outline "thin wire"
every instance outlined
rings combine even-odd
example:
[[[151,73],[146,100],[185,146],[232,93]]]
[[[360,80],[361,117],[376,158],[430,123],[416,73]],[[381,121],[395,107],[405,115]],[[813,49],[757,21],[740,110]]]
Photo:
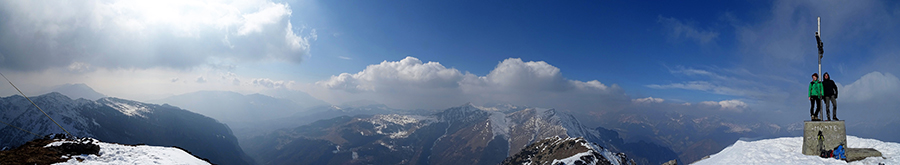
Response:
[[[20,90],[7,78],[1,72],[0,75],[1,76],[8,81],[10,85],[11,85],[24,97],[42,112],[47,117],[52,121],[59,127],[69,135],[69,137],[74,137],[65,129],[53,119],[44,111],[29,98]]]
[[[40,135],[34,133],[26,130],[19,127],[17,127],[8,123],[1,121],[0,122],[1,123],[3,123],[10,126],[18,129],[32,134],[38,137],[40,137]]]

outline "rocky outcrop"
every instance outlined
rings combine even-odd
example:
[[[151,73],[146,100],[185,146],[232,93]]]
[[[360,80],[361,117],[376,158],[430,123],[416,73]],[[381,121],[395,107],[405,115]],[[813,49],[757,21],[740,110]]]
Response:
[[[847,161],[850,162],[861,160],[862,160],[868,157],[882,157],[882,153],[874,149],[870,148],[846,148],[845,153]]]
[[[550,164],[554,165],[558,164],[573,165],[599,165],[622,164],[634,164],[634,162],[629,160],[624,154],[613,154],[603,151],[607,150],[589,142],[582,138],[567,138],[551,137],[531,144],[525,147],[518,153],[505,159],[501,164],[506,165],[535,164],[541,165]]]

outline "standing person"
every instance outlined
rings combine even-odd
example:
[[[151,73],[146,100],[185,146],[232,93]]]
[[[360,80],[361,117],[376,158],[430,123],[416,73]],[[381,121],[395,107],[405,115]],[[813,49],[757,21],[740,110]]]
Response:
[[[823,90],[822,84],[818,79],[818,74],[813,72],[812,77],[812,81],[810,82],[809,89],[809,98],[811,105],[810,109],[811,119],[813,121],[820,121],[822,120],[818,117],[821,110],[821,101],[823,94]]]
[[[824,102],[826,114],[826,119],[827,117],[829,121],[833,119],[834,120],[840,120],[836,117],[836,113],[837,107],[836,99],[838,96],[838,89],[834,82],[830,78],[829,72],[825,72],[823,75],[823,79],[822,84],[824,91]],[[832,105],[830,108],[829,105],[829,101]]]

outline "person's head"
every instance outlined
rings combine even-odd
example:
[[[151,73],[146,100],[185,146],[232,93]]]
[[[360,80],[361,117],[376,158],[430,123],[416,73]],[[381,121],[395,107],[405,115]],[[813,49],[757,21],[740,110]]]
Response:
[[[817,73],[813,73],[812,75],[812,79],[815,80],[819,79],[818,78],[818,74]]]
[[[825,80],[829,80],[830,78],[829,74],[830,73],[827,72],[823,73],[823,79]]]

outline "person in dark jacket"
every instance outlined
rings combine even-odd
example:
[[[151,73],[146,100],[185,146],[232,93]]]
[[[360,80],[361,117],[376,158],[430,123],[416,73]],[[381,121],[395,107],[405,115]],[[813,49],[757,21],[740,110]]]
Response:
[[[812,80],[810,83],[808,91],[809,91],[809,98],[811,105],[810,111],[811,117],[811,121],[820,121],[822,120],[818,117],[821,110],[821,100],[823,95],[822,84],[818,79],[818,74],[813,72],[812,76]]]
[[[824,97],[824,102],[826,114],[826,118],[830,121],[831,120],[840,120],[836,116],[837,105],[836,100],[838,96],[838,89],[834,82],[830,78],[829,73],[825,72],[823,75],[823,79],[822,84],[824,92],[823,91]],[[829,103],[833,104],[830,108]]]

